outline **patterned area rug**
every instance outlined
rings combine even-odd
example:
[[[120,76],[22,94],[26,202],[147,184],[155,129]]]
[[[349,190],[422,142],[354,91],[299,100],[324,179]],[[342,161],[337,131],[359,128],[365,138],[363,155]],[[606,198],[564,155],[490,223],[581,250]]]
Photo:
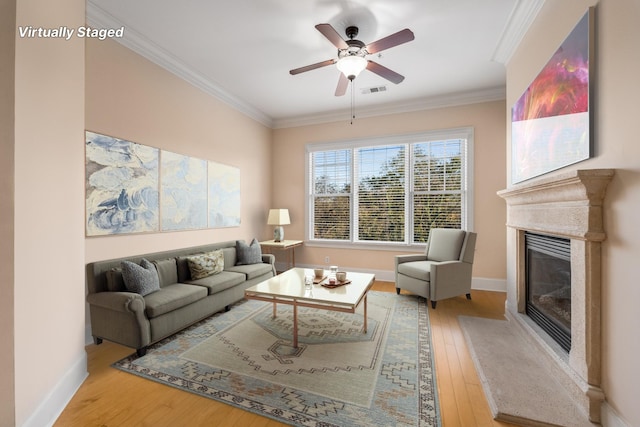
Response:
[[[312,426],[440,426],[427,306],[423,298],[372,291],[368,293],[368,329],[364,334],[362,305],[355,314],[305,308],[298,308],[299,344],[297,349],[292,347],[292,307],[284,305],[277,305],[277,317],[273,319],[273,304],[256,301],[241,301],[228,312],[217,314],[151,347],[145,357],[137,358],[135,354],[114,364],[116,368],[156,381],[226,403],[291,425]]]

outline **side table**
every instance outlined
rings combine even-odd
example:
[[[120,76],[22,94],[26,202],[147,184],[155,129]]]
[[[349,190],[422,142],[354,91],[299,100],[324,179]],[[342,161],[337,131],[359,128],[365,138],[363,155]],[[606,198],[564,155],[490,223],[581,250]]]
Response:
[[[295,248],[303,245],[303,240],[284,240],[279,242],[272,240],[258,242],[265,253],[273,253],[274,248],[275,249],[280,251],[284,251],[288,253],[287,264],[287,270],[295,266]]]

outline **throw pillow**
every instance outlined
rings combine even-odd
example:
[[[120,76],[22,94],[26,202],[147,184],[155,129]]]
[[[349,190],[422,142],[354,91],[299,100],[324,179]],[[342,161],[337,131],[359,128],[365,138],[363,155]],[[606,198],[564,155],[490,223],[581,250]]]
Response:
[[[237,265],[244,265],[260,263],[262,262],[262,258],[261,249],[260,245],[254,237],[249,246],[243,241],[236,241]]]
[[[147,295],[160,289],[158,275],[155,267],[152,263],[145,259],[142,259],[140,265],[129,261],[121,261],[122,274],[124,281],[124,283],[128,291],[137,293],[143,296]]]
[[[196,280],[210,276],[221,272],[224,268],[224,258],[222,250],[218,250],[210,252],[187,257],[187,259],[192,280]]]

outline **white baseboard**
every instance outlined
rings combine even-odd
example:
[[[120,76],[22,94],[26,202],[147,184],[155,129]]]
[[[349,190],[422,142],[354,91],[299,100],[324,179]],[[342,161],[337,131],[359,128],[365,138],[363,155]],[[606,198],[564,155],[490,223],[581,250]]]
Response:
[[[52,426],[65,408],[84,381],[88,377],[87,366],[87,356],[85,351],[83,351],[76,361],[64,375],[59,380],[36,410],[26,421],[22,426],[25,427],[33,427]]]
[[[507,292],[507,284],[506,279],[483,278],[473,277],[472,280],[472,289],[490,291],[503,292]]]
[[[630,427],[630,424],[626,423],[612,407],[605,401],[601,407],[601,423],[603,427]]]

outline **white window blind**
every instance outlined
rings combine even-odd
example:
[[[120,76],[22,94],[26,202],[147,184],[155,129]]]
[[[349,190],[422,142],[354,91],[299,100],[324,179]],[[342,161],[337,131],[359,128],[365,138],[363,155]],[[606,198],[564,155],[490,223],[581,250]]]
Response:
[[[307,192],[308,231],[307,238],[311,241],[331,241],[358,244],[390,244],[409,245],[426,243],[432,227],[471,229],[472,188],[468,179],[472,163],[472,129],[465,128],[413,135],[321,144],[308,144],[307,149],[309,154]]]
[[[367,148],[360,148],[355,151],[357,160],[354,172],[358,182],[357,195],[357,227],[358,233],[357,240],[362,241],[405,242],[405,181],[406,145],[393,145]]]
[[[328,151],[321,151],[312,153],[312,163],[313,203],[313,239],[351,240],[350,214],[352,173],[351,150],[332,150]]]

